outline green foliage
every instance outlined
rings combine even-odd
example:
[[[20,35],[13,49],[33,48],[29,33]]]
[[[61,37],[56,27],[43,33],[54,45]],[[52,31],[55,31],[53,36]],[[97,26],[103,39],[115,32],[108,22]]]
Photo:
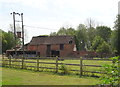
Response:
[[[78,48],[79,52],[81,50],[86,50],[86,46],[87,38],[87,33],[85,25],[81,24],[79,24],[79,27],[78,25],[76,35],[77,43],[78,44],[76,44]]]
[[[80,48],[79,45],[79,42],[77,36],[74,36],[75,41],[76,45],[77,52]]]
[[[109,44],[102,38],[100,36],[96,36],[93,41],[92,44],[92,46],[90,47],[92,51],[95,51],[101,55],[98,55],[102,57],[103,54],[107,54],[111,53],[111,48]]]
[[[102,38],[107,42],[109,41],[111,34],[111,28],[110,28],[106,26],[99,26],[97,27],[96,28],[96,35],[101,37]]]
[[[67,35],[67,30],[63,27],[58,30],[57,35]]]
[[[2,51],[3,53],[7,51],[6,50],[14,48],[15,46],[14,31],[13,33],[14,29],[13,31],[13,25],[12,27],[11,23],[9,29],[10,27],[10,31],[6,32],[0,29],[0,37],[3,39],[0,39],[0,40],[2,43]],[[16,30],[18,31],[22,30],[21,29],[19,24],[16,24]],[[19,45],[21,44],[21,42],[19,38],[16,38],[16,44]]]
[[[2,52],[6,52],[5,51],[14,47],[15,47],[15,43],[14,34],[10,31],[6,32],[2,31]],[[19,38],[17,38],[16,42],[17,44],[21,44],[21,42]]]
[[[74,28],[70,27],[71,28],[65,28],[63,27],[59,29],[58,32],[52,32],[51,31],[50,36],[63,35],[70,35],[74,36],[76,32]]]
[[[108,65],[108,64],[103,65],[103,67],[102,71],[105,73],[107,74],[102,75],[101,79],[100,77],[101,81],[101,84],[110,84],[115,86],[118,85],[119,76],[118,73],[118,58],[120,57],[114,57],[109,59],[113,60],[113,64],[112,65]]]
[[[56,32],[52,32],[51,31],[50,36],[56,36],[58,34]]]
[[[113,40],[113,44],[112,45],[120,56],[120,16],[119,14],[116,18],[115,24],[114,27],[115,30],[113,31],[115,31],[112,36],[112,40],[111,43]],[[114,39],[115,39],[115,40],[114,41]]]
[[[96,35],[96,31],[94,27],[89,27],[91,28],[87,28],[87,49],[90,50],[90,48],[94,39],[94,38]]]
[[[117,15],[116,18],[115,22],[113,23],[115,23],[114,28],[116,30],[118,30],[119,26],[120,19],[120,15]]]
[[[117,46],[118,42],[118,31],[117,30],[113,30],[111,34],[111,41],[110,42],[112,51],[115,52],[117,51],[118,45]]]
[[[74,36],[76,32],[74,28],[71,27],[67,29],[67,32],[66,30],[67,35],[71,35]]]
[[[96,52],[101,53],[109,53],[110,51],[110,47],[108,43],[104,41],[103,43],[98,46]]]
[[[70,35],[74,36],[76,31],[75,30],[75,29],[71,27],[69,28],[65,28],[63,27],[59,29],[57,33],[54,32],[53,35],[55,34],[58,35]]]
[[[60,68],[60,69],[62,72],[60,73],[65,74],[70,74],[70,70],[69,69],[66,65],[62,64]]]
[[[101,45],[104,41],[100,36],[96,36],[93,41],[92,43],[91,50],[96,51],[100,44]]]
[[[41,36],[50,36],[48,35],[38,35]]]

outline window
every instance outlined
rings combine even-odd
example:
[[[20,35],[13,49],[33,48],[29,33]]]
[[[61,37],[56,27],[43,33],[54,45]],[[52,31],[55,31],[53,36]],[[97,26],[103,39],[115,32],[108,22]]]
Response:
[[[64,48],[64,44],[60,44],[60,50],[63,50]]]
[[[71,41],[70,39],[69,44],[72,44],[72,40]]]

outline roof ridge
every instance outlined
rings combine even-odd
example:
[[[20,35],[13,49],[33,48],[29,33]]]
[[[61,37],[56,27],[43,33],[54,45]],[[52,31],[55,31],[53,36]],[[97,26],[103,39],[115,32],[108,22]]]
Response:
[[[42,37],[63,37],[61,36],[68,37],[75,37],[72,35],[60,35],[50,36],[46,36],[42,35],[44,36],[33,36],[33,38]]]

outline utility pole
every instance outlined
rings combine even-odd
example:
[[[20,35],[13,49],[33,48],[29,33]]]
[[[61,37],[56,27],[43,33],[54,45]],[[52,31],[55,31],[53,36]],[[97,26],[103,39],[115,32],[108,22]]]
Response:
[[[16,38],[16,32],[15,21],[16,23],[15,16],[16,14],[20,16],[21,14],[21,21],[19,22],[22,22],[22,43],[23,47],[22,45],[23,55],[24,58],[24,31],[23,18],[23,13],[19,14],[19,13],[12,12],[14,13],[10,13],[13,14],[13,20],[14,32],[15,44],[15,58],[17,54],[16,44],[17,46],[16,40],[17,36]]]
[[[14,33],[15,45],[15,58],[17,54],[16,49],[16,33],[15,20],[15,14],[17,13],[14,12],[10,14],[13,14],[13,21]]]
[[[23,47],[22,45],[23,55],[23,59],[24,57],[24,31],[23,18],[23,13],[21,13],[21,17],[22,27],[22,43]]]

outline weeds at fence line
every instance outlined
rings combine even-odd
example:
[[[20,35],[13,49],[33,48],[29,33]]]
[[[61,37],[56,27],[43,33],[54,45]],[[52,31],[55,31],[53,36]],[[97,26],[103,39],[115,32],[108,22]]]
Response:
[[[70,74],[70,68],[69,68],[64,64],[63,64],[60,66],[61,74]]]

